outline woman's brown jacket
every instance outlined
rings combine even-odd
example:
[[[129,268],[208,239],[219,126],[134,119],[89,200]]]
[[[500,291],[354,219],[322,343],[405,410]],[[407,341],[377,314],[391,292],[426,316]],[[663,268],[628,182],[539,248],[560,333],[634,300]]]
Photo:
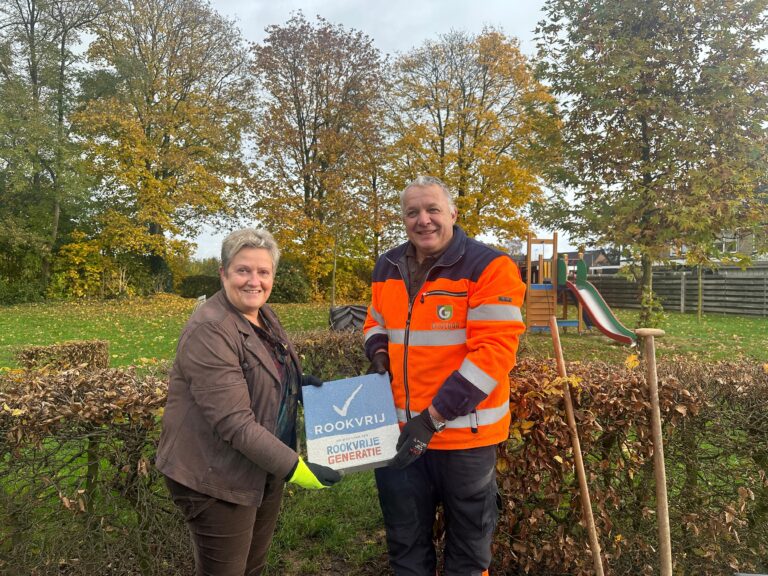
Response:
[[[163,474],[192,489],[219,499],[242,505],[260,505],[267,473],[283,479],[297,463],[298,454],[281,442],[274,434],[282,392],[279,374],[270,355],[248,321],[227,299],[223,291],[219,291],[195,311],[181,333],[173,366],[170,373],[168,397],[163,417],[163,427],[156,457],[156,466]],[[260,309],[282,340],[288,340],[274,312],[266,305]],[[295,351],[289,343],[290,353],[299,366]]]

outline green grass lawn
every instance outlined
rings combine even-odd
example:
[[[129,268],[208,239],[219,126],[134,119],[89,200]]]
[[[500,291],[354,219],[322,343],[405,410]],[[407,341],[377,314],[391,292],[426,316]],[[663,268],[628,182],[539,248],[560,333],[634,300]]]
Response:
[[[386,572],[386,554],[384,525],[378,502],[373,471],[366,471],[347,475],[338,485],[329,490],[307,491],[288,485],[284,494],[283,507],[276,531],[265,576],[281,575],[340,574],[372,575],[383,576]],[[345,521],[339,521],[340,515]]]
[[[195,300],[166,295],[152,298],[114,301],[53,302],[0,307],[0,367],[16,367],[13,350],[26,345],[47,345],[66,341],[96,339],[110,341],[111,366],[123,366],[173,358],[179,334],[195,305]],[[324,304],[297,304],[293,305],[275,304],[274,307],[289,331],[327,328],[328,322],[328,306]]]
[[[196,301],[163,294],[153,298],[118,301],[56,302],[0,307],[0,367],[15,367],[14,350],[23,345],[44,345],[73,340],[104,339],[110,342],[111,365],[120,366],[173,358],[179,333],[194,307]],[[768,318],[730,316],[718,314],[706,315],[700,323],[694,314],[683,314],[671,312],[661,326],[667,334],[656,341],[659,357],[677,354],[693,355],[705,361],[748,358],[763,362],[768,361]],[[609,362],[622,362],[634,350],[605,337],[596,328],[580,336],[572,327],[561,338],[566,360],[603,360]],[[277,304],[273,305],[288,331],[324,329],[328,326],[328,304]],[[548,332],[525,335],[520,353],[540,357],[551,357],[552,341]],[[615,310],[618,317],[629,329],[636,326],[638,313],[633,310]]]
[[[687,355],[706,361],[749,359],[764,362],[768,361],[768,318],[745,317],[717,314],[705,315],[700,323],[695,314],[684,314],[672,312],[666,314],[666,318],[659,327],[665,331],[665,336],[656,339],[657,354],[660,358],[673,355]],[[566,332],[561,334],[561,342],[566,360],[599,360],[609,362],[621,362],[630,354],[636,353],[634,349],[606,337],[595,328],[579,336],[575,328],[568,328]],[[520,355],[530,355],[538,358],[552,357],[552,341],[549,332],[525,334]],[[619,319],[628,329],[637,327],[638,310],[619,309],[614,311]]]

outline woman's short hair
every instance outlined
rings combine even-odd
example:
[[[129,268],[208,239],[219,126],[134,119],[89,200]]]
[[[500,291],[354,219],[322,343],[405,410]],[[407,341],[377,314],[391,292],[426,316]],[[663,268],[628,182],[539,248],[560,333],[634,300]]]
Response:
[[[244,248],[253,248],[266,249],[269,253],[273,263],[273,271],[276,271],[280,256],[280,250],[273,236],[267,231],[263,229],[246,228],[232,232],[223,240],[221,250],[221,263],[222,269],[226,272],[230,263],[237,253]]]
[[[431,176],[419,175],[405,187],[400,193],[400,205],[402,210],[404,206],[405,195],[410,188],[417,187],[426,187],[434,185],[442,190],[447,200],[450,207],[454,210],[456,209],[452,193],[448,187],[438,178]]]

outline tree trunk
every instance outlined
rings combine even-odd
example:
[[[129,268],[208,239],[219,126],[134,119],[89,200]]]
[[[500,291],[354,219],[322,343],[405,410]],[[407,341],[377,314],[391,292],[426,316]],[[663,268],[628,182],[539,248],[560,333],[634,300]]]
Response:
[[[331,291],[331,309],[335,308],[335,294],[336,282],[337,260],[337,245],[338,239],[337,234],[334,235],[333,256],[333,266],[332,270]]]
[[[153,253],[149,255],[148,260],[150,271],[153,281],[153,288],[155,292],[171,292],[173,285],[173,281],[171,272],[167,262],[163,255]],[[153,235],[162,235],[163,231],[161,225],[152,222],[149,226],[149,232]]]
[[[41,264],[41,276],[43,288],[47,289],[50,278],[53,255],[53,251],[55,247],[58,236],[58,231],[60,218],[61,206],[59,197],[57,193],[54,199],[54,203],[51,224],[51,233],[49,239],[49,243],[48,250],[43,252]]]
[[[51,175],[53,190],[53,208],[51,220],[51,230],[49,238],[49,252],[43,256],[42,273],[43,286],[47,288],[50,277],[50,270],[53,257],[53,252],[57,245],[61,213],[61,203],[63,196],[61,177],[63,170],[63,151],[65,134],[64,123],[64,96],[65,84],[67,32],[65,29],[61,34],[59,41],[59,64],[56,90],[57,122],[57,138],[55,150],[55,164]]]
[[[641,287],[641,309],[638,322],[640,327],[652,327],[653,319],[653,302],[654,302],[652,278],[652,267],[653,261],[651,256],[647,253],[643,253],[641,259],[642,272]]]

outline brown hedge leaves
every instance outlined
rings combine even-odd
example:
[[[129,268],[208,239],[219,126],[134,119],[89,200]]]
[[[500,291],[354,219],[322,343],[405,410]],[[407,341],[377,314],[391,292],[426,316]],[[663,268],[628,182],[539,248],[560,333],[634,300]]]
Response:
[[[165,404],[167,393],[166,377],[164,373],[139,373],[134,369],[105,369],[86,371],[80,367],[59,372],[45,370],[31,371],[16,371],[0,375],[0,431],[5,434],[5,442],[13,446],[33,445],[68,427],[89,427],[130,423],[139,424],[150,430],[156,426],[156,417]]]
[[[90,341],[71,341],[53,345],[41,346],[26,346],[18,350],[15,356],[20,365],[26,369],[34,369],[47,368],[51,370],[65,370],[77,367],[88,370],[96,370],[109,367],[109,342],[102,340],[92,340]]]
[[[149,466],[159,431],[159,417],[167,393],[165,369],[157,365],[151,373],[134,369],[86,371],[85,366],[60,372],[41,370],[0,373],[0,444],[7,455],[4,471],[8,477],[27,475],[23,489],[0,494],[20,510],[36,510],[54,483],[65,512],[90,519],[99,494],[122,498],[120,506],[134,506],[140,518],[151,519],[153,528],[123,525],[114,515],[108,522],[136,536],[137,548],[121,547],[112,539],[91,556],[95,567],[106,549],[119,562],[139,554],[148,562],[163,562],[164,555],[183,551],[186,535],[157,504],[159,475]],[[677,357],[659,364],[660,403],[663,422],[673,556],[676,573],[708,575],[766,571],[768,550],[768,373],[760,363],[739,362],[708,364]],[[510,439],[499,447],[498,481],[505,503],[495,533],[493,573],[590,575],[592,566],[562,398],[564,380],[558,377],[554,361],[523,359],[512,374]],[[607,575],[654,574],[658,569],[658,543],[648,400],[643,363],[617,366],[595,362],[569,364],[568,370],[593,508]],[[361,374],[367,366],[360,333],[316,331],[292,336],[307,371],[327,380]],[[35,513],[16,513],[9,533],[30,535]],[[75,531],[71,540],[55,540],[75,549],[82,538]],[[171,526],[180,529],[172,541],[164,536]],[[79,455],[77,460],[57,461],[58,456]],[[94,461],[110,467],[98,470]],[[30,563],[35,554],[30,542]],[[56,461],[60,471],[50,470]]]
[[[768,509],[768,490],[765,478],[768,449],[765,424],[768,395],[768,378],[758,365],[726,363],[708,365],[677,359],[660,366],[660,402],[664,426],[665,450],[675,564],[686,573],[719,574],[736,569],[756,569],[766,552],[765,516]],[[573,467],[573,454],[562,401],[562,379],[558,378],[554,362],[523,360],[511,375],[513,420],[509,441],[499,449],[499,487],[506,500],[497,531],[495,554],[499,567],[509,573],[552,574],[591,574],[592,563],[585,526],[582,522],[578,486]],[[576,415],[593,508],[607,574],[653,574],[658,563],[649,403],[642,365],[632,369],[597,363],[570,363],[568,370],[575,395]],[[729,421],[727,432],[720,424]]]

